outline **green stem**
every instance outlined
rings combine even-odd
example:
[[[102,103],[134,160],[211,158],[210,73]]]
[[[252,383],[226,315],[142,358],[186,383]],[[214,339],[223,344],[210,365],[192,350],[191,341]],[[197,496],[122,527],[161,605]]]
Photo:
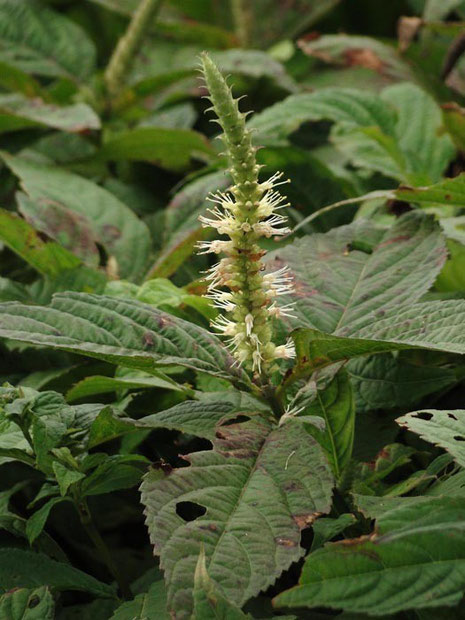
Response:
[[[248,47],[250,36],[250,27],[251,17],[250,10],[247,8],[245,0],[231,0],[231,8],[235,29],[235,33],[240,44],[244,48]]]
[[[117,583],[121,593],[125,599],[131,599],[133,596],[129,584],[120,572],[113,559],[107,546],[96,527],[91,515],[86,499],[82,499],[76,504],[80,519],[82,525],[98,552],[100,557]]]
[[[134,13],[126,32],[120,39],[111,57],[104,74],[104,80],[108,93],[112,98],[117,96],[124,85],[125,79],[130,69],[135,56],[139,50],[148,29],[157,13],[160,9],[163,0],[142,0]]]

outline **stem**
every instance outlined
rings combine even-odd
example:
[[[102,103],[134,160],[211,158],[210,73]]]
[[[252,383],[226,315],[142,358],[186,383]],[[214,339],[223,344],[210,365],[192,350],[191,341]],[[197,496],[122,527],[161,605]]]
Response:
[[[141,0],[133,16],[125,33],[120,39],[111,57],[104,74],[104,81],[108,92],[111,97],[116,97],[119,93],[124,85],[125,79],[130,69],[135,56],[139,50],[151,22],[160,9],[163,0]]]
[[[121,593],[125,599],[131,599],[133,596],[129,584],[120,572],[115,563],[104,540],[96,527],[91,515],[86,499],[81,499],[76,505],[79,515],[81,524],[92,541],[102,560],[117,583]]]
[[[233,17],[235,29],[235,33],[240,44],[244,48],[248,47],[250,36],[251,15],[249,9],[248,9],[244,0],[231,0],[231,9]]]

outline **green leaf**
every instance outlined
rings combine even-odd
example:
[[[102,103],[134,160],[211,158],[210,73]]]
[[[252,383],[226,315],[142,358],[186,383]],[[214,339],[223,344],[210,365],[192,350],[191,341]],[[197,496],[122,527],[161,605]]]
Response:
[[[68,490],[71,485],[85,477],[83,473],[65,466],[58,461],[54,461],[52,465],[55,476],[60,489],[61,496],[65,496]]]
[[[93,182],[77,175],[56,167],[36,163],[28,160],[2,153],[3,160],[21,180],[21,185],[31,200],[41,207],[56,204],[65,211],[71,211],[83,220],[97,242],[101,243],[110,257],[117,261],[117,271],[120,276],[132,279],[138,278],[145,269],[150,249],[150,234],[145,224],[127,207],[112,194]],[[55,237],[61,232],[53,228],[52,222],[51,236]],[[62,234],[66,236],[67,232],[63,229]],[[60,241],[65,240],[60,236]]]
[[[320,390],[316,384],[311,390],[305,390],[307,398],[311,398],[310,403],[305,404],[305,409],[299,417],[305,424],[306,429],[319,443],[323,447],[337,479],[351,459],[354,436],[355,412],[351,383],[348,375],[345,370],[341,369],[327,386]],[[322,430],[310,420],[311,415],[324,419],[324,427]],[[300,392],[292,406],[299,407],[299,396]]]
[[[48,501],[27,520],[26,527],[26,535],[31,545],[41,533],[44,528],[50,512],[55,505],[64,501],[68,501],[67,498],[61,497],[54,497]]]
[[[137,455],[118,455],[109,457],[90,474],[85,479],[82,483],[80,491],[83,497],[95,495],[99,495],[113,492],[117,490],[129,488],[136,486],[140,481],[143,473],[148,463],[144,457]]]
[[[299,421],[291,420],[277,428],[249,410],[243,412],[251,420],[217,425],[213,450],[194,453],[184,457],[191,466],[173,470],[153,469],[147,474],[141,487],[142,500],[146,507],[147,523],[156,554],[160,556],[161,567],[164,571],[168,595],[168,607],[179,619],[190,618],[193,608],[194,575],[200,549],[204,545],[209,576],[221,594],[239,608],[248,599],[269,586],[293,562],[301,557],[303,550],[300,546],[300,530],[310,525],[319,514],[330,511],[332,489],[332,476],[321,449],[314,439],[304,432]],[[185,520],[178,512],[186,503],[206,512],[193,520]]]
[[[446,248],[439,226],[432,217],[419,212],[412,212],[403,216],[387,231],[380,230],[367,220],[356,220],[352,225],[339,227],[325,234],[315,234],[310,237],[304,237],[269,255],[268,264],[270,271],[288,264],[294,276],[296,291],[294,295],[282,295],[282,303],[296,302],[296,319],[287,321],[289,327],[309,327],[341,336],[357,334],[357,325],[366,322],[376,322],[391,309],[396,309],[419,300],[431,287],[446,259]]]
[[[146,374],[146,377],[142,372],[140,377],[111,377],[95,375],[87,377],[75,385],[68,391],[66,396],[68,401],[72,401],[100,394],[116,392],[132,389],[151,389],[155,388],[179,391],[184,392],[182,387],[161,372],[157,373],[153,370],[153,375]]]
[[[378,519],[375,532],[368,537],[330,544],[308,556],[303,569],[299,585],[279,595],[275,600],[276,606],[316,607],[321,606],[374,615],[382,615],[415,608],[430,608],[457,604],[461,599],[465,585],[465,499],[439,498],[411,506],[401,506],[385,513]]]
[[[448,164],[454,156],[455,150],[450,136],[443,131],[443,121],[441,109],[430,95],[412,83],[403,83],[385,89],[382,93],[383,100],[387,101],[397,110],[398,118],[396,125],[396,141],[399,148],[405,155],[408,176],[415,177],[415,185],[434,183],[440,180]]]
[[[77,24],[45,6],[26,0],[0,0],[0,61],[26,72],[49,77],[64,77],[74,80],[82,80],[88,78],[95,68],[96,52],[94,45]]]
[[[410,349],[420,349],[465,354],[465,336],[462,329],[465,318],[465,301],[442,301],[414,304],[404,309],[394,309],[384,315],[383,319],[375,321],[356,331],[356,337],[340,337],[305,328],[296,330],[292,333],[297,353],[297,363],[291,375],[286,380],[287,384],[299,378],[306,377],[316,370],[338,362],[365,355]],[[448,323],[448,330],[444,330],[444,322]]]
[[[151,428],[163,428],[178,431],[211,440],[215,439],[216,426],[241,415],[245,408],[241,403],[237,404],[228,400],[227,394],[221,399],[218,394],[213,394],[209,400],[201,401],[187,401],[176,405],[164,411],[140,419],[134,422],[138,427]]]
[[[356,523],[356,519],[354,515],[349,513],[344,513],[335,518],[323,517],[315,522],[312,527],[313,529],[313,537],[311,549],[311,553],[322,547],[324,544],[343,532],[347,528]]]
[[[311,121],[330,120],[347,128],[378,127],[386,135],[394,135],[395,119],[394,111],[378,97],[368,92],[353,89],[333,88],[328,88],[308,94],[291,95],[286,99],[269,107],[262,112],[254,116],[248,125],[259,130],[261,143],[270,146],[282,146],[288,143],[287,137],[297,130],[304,123]]]
[[[396,420],[399,425],[415,433],[425,440],[441,447],[451,454],[457,463],[465,468],[465,410],[460,409],[443,411],[426,409],[409,413],[401,417]]]
[[[142,594],[138,594],[132,601],[126,602],[117,608],[111,618],[111,620],[170,620],[170,616],[166,610],[166,592],[163,580],[160,580],[151,585],[148,591]]]
[[[419,365],[400,359],[391,354],[381,354],[368,358],[352,359],[346,367],[352,383],[358,412],[364,412],[372,410],[402,407],[407,407],[418,402],[425,396],[452,386],[458,380],[455,371],[450,368]]]
[[[55,608],[53,596],[47,586],[34,589],[29,589],[21,588],[5,594],[0,597],[0,616],[6,620],[53,620],[55,617]]]
[[[133,432],[136,430],[135,426],[135,422],[127,418],[124,420],[115,416],[111,407],[105,407],[94,420],[90,428],[87,448],[90,449],[105,442],[121,436],[129,432]]]
[[[22,587],[31,588],[47,585],[60,591],[71,590],[88,592],[97,596],[112,598],[115,594],[113,587],[99,581],[93,577],[69,565],[54,560],[43,554],[15,548],[7,548],[0,548],[0,594],[12,589]]]
[[[204,551],[202,547],[197,564],[194,577],[194,588],[193,592],[194,608],[192,616],[192,620],[199,618],[206,620],[215,620],[219,618],[223,620],[237,620],[252,619],[249,614],[244,614],[239,608],[232,604],[220,594],[208,574],[206,567],[206,559]]]
[[[240,380],[247,383],[245,372],[233,366],[233,358],[217,337],[200,327],[141,303],[101,296],[70,293],[56,295],[49,307],[24,306],[20,304],[10,303],[0,305],[0,336],[74,352],[130,367],[149,371],[157,366],[178,365],[202,371],[230,380]]]
[[[465,174],[463,173],[453,178],[448,178],[440,182],[428,187],[411,188],[403,186],[395,191],[397,199],[417,204],[422,208],[434,207],[438,205],[453,207],[465,207]]]
[[[0,133],[14,129],[21,128],[21,123],[25,127],[44,126],[66,131],[79,133],[85,130],[95,130],[100,128],[100,120],[93,110],[87,104],[79,103],[62,107],[47,103],[39,98],[30,99],[18,94],[0,95]]]
[[[148,161],[173,171],[182,171],[190,166],[192,157],[198,156],[213,155],[212,148],[201,134],[195,131],[187,129],[168,129],[156,127],[141,127],[111,136],[104,144],[96,158],[114,161]]]
[[[64,271],[80,266],[80,260],[56,242],[49,240],[44,240],[30,224],[16,215],[0,208],[0,240],[27,262],[41,274],[53,277]]]

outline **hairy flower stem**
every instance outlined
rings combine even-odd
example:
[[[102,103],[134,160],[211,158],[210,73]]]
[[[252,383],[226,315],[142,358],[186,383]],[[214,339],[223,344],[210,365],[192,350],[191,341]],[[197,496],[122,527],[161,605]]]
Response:
[[[104,74],[104,81],[109,95],[113,98],[117,97],[124,85],[126,77],[131,67],[132,63],[155,16],[160,9],[163,0],[142,0],[134,13],[126,32],[120,39],[111,57]]]
[[[284,345],[276,346],[272,339],[272,318],[289,314],[289,308],[276,305],[276,296],[289,293],[292,288],[291,277],[286,267],[273,273],[263,274],[264,266],[261,260],[265,254],[258,243],[261,238],[285,234],[289,229],[282,226],[286,220],[278,211],[288,205],[274,187],[288,181],[280,181],[281,175],[277,173],[264,183],[259,181],[260,166],[256,160],[256,147],[252,146],[251,132],[245,125],[246,114],[239,111],[238,100],[233,98],[230,88],[212,60],[205,53],[201,56],[204,75],[212,107],[224,132],[222,138],[226,148],[233,184],[227,193],[219,193],[209,198],[216,205],[209,210],[212,217],[199,217],[203,225],[217,229],[218,233],[229,237],[228,241],[218,240],[199,243],[202,252],[224,253],[227,257],[222,259],[208,272],[209,288],[208,296],[214,299],[216,306],[226,311],[230,318],[221,316],[212,324],[214,328],[228,338],[237,361],[253,371],[257,382],[266,386],[270,373],[276,368],[275,359],[294,357],[293,345],[289,342]]]

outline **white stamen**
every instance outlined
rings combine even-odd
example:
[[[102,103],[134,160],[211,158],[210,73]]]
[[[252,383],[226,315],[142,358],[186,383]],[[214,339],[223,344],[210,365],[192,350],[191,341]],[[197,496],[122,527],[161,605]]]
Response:
[[[292,340],[288,339],[285,345],[281,345],[276,347],[274,353],[276,358],[289,359],[295,358],[296,355],[295,346]]]
[[[246,334],[248,336],[250,336],[252,332],[253,326],[253,317],[251,313],[247,314],[245,318]]]

